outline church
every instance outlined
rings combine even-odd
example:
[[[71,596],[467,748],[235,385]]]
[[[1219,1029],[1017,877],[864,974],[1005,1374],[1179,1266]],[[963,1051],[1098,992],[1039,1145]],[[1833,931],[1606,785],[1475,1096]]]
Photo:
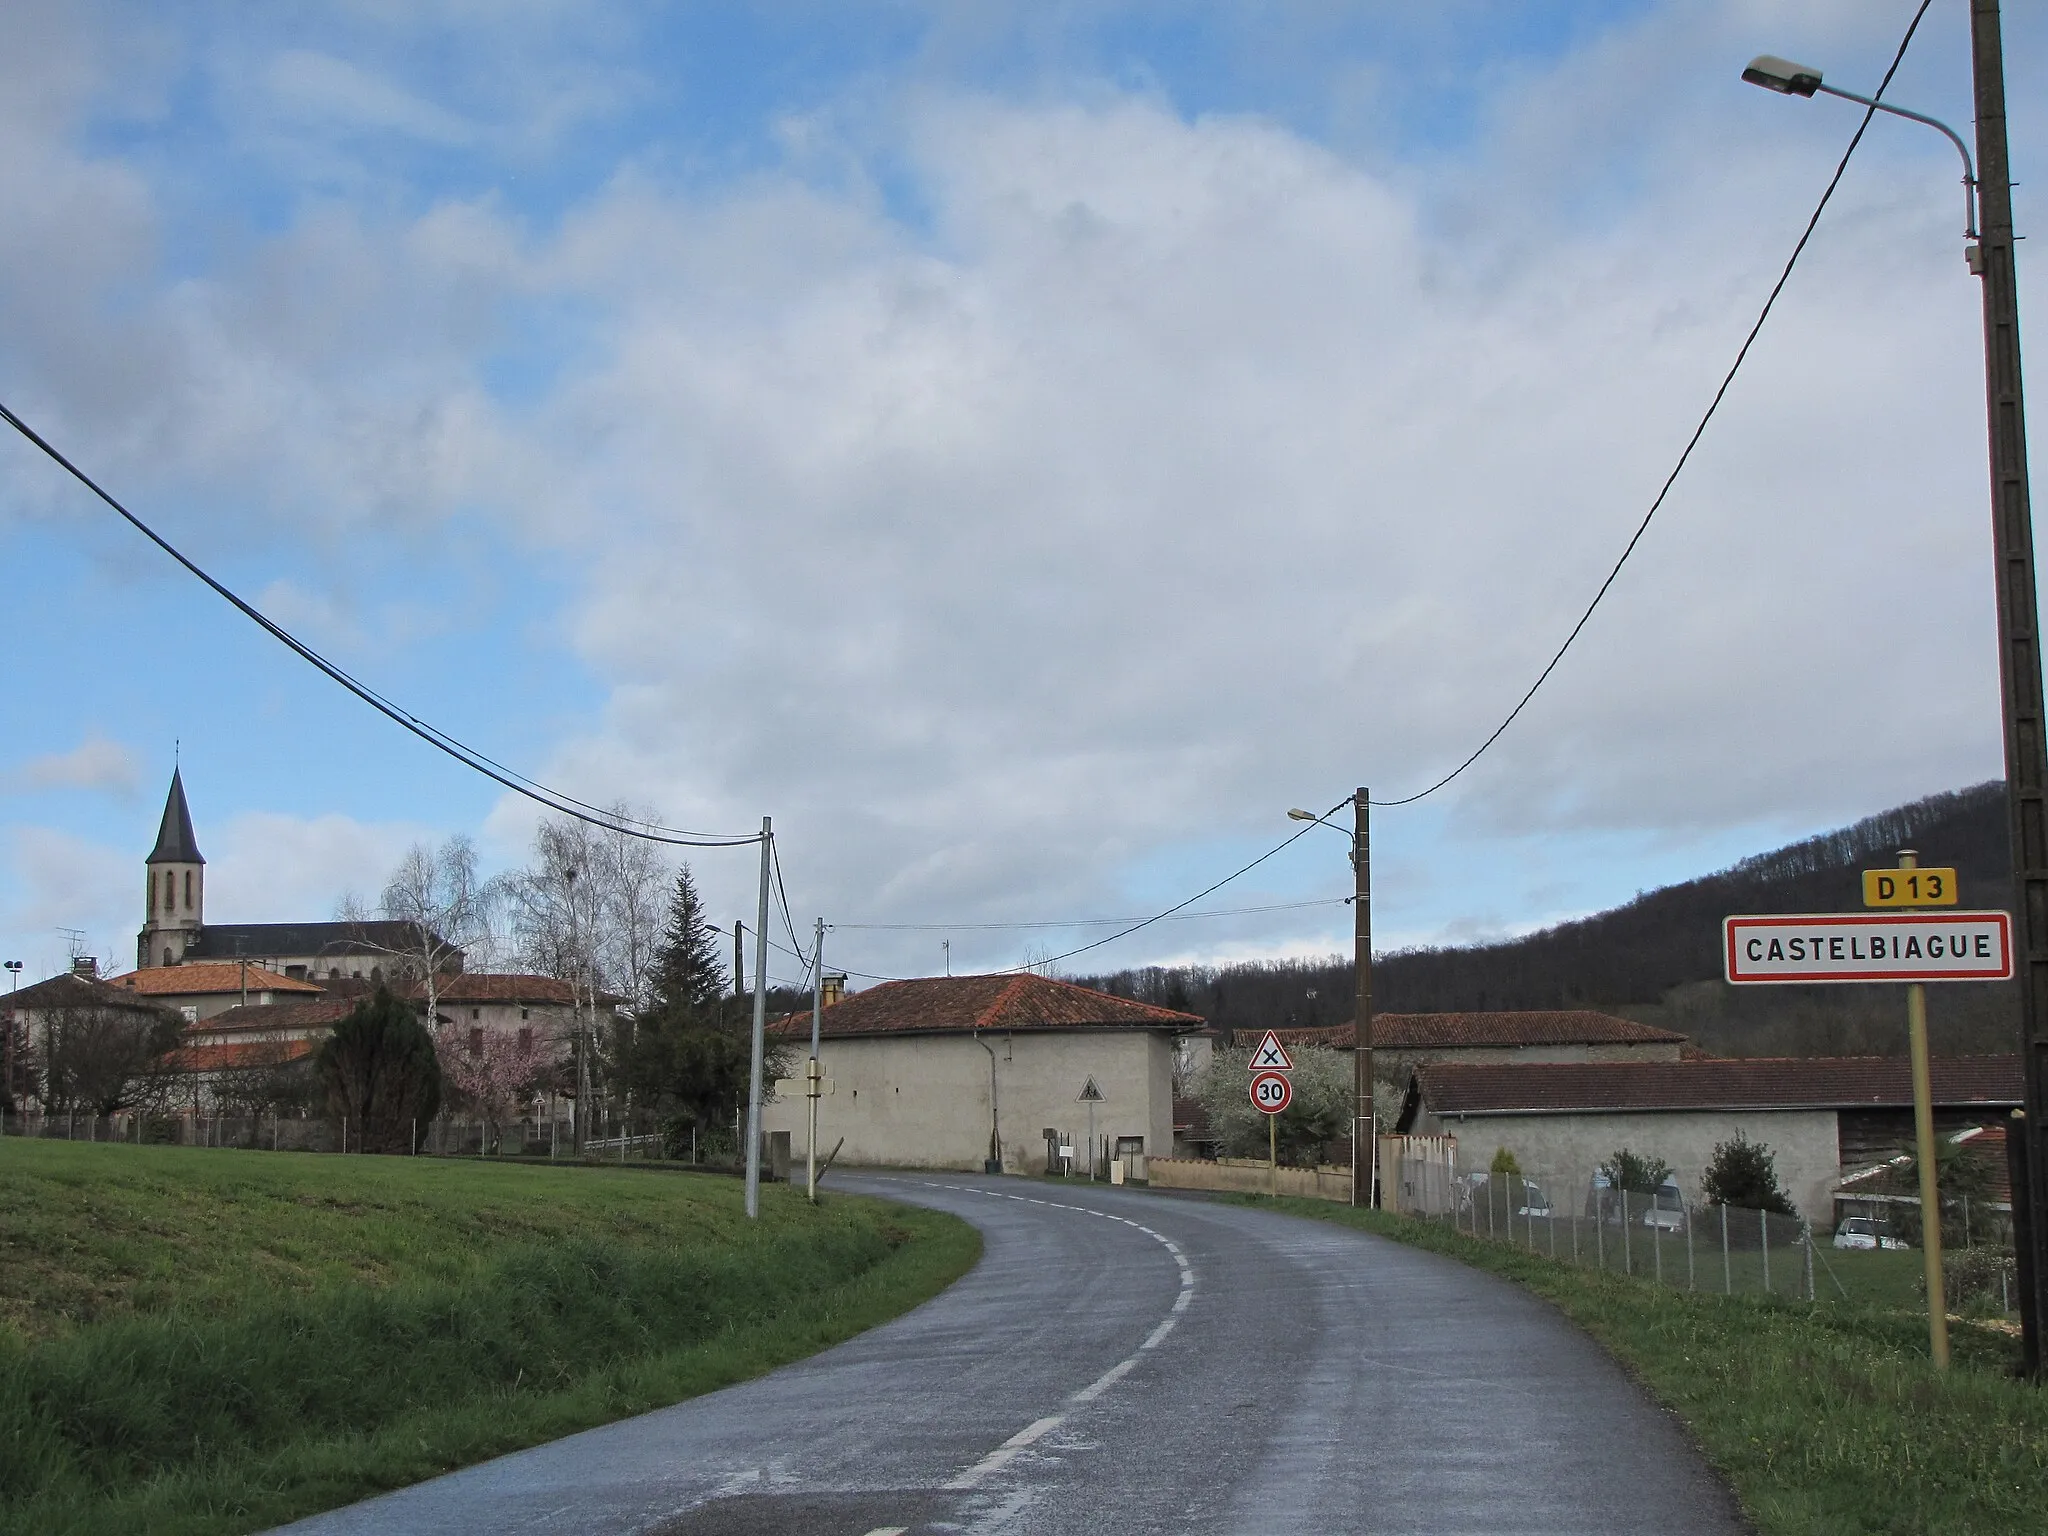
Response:
[[[405,969],[417,970],[431,953],[436,974],[460,973],[464,966],[464,953],[414,922],[380,920],[285,923],[208,924],[205,920],[205,858],[200,854],[179,768],[174,771],[158,835],[146,862],[145,913],[137,944],[136,971],[204,962],[244,962],[298,981],[379,980]]]

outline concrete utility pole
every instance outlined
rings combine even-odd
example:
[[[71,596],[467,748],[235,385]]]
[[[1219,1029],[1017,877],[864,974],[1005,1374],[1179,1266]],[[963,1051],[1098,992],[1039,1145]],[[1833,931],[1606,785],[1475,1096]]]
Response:
[[[761,861],[756,936],[757,956],[751,1041],[751,1060],[746,1138],[745,1211],[749,1219],[758,1218],[761,1143],[760,1118],[763,1094],[767,951],[766,931],[768,926],[772,853],[772,819],[764,816],[760,835]]]
[[[1999,0],[1971,0],[1972,45],[1981,236],[1973,266],[1982,282],[1990,472],[2009,834],[2013,873],[2025,1119],[2013,1121],[2014,1209],[2024,1368],[2032,1376],[2043,1371],[2042,1322],[2048,1318],[2048,1141],[2038,1131],[2048,1110],[2048,747],[2044,747],[2044,709],[2024,414]]]
[[[1372,941],[1369,842],[1369,791],[1361,786],[1354,793],[1354,969],[1355,973],[1354,1112],[1352,1203],[1356,1208],[1377,1205],[1377,1133],[1374,1094],[1372,1008]]]

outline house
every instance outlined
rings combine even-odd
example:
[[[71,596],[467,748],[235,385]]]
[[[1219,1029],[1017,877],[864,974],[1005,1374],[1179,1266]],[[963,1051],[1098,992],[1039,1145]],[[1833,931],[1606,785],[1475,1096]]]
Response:
[[[1206,1027],[1201,1018],[1028,973],[928,978],[883,983],[835,1002],[821,1014],[821,1057],[830,1090],[819,1102],[819,1138],[823,1152],[845,1139],[838,1159],[855,1164],[979,1170],[994,1160],[1005,1173],[1040,1173],[1064,1142],[1086,1166],[1091,1103],[1096,1146],[1113,1154],[1162,1155],[1174,1142],[1173,1069],[1178,1041]],[[790,1132],[794,1147],[805,1145],[807,1110],[801,1061],[808,1051],[810,1016],[806,1011],[775,1022],[775,1038],[794,1046],[800,1074],[777,1082],[774,1101],[763,1108],[763,1130]]]
[[[1875,1137],[1894,1147],[1911,1141],[1912,1096],[1909,1063],[1901,1058],[1862,1057],[1559,1063],[1520,1065],[1426,1063],[1414,1068],[1397,1132],[1457,1137],[1459,1168],[1483,1171],[1504,1147],[1529,1177],[1547,1181],[1554,1197],[1586,1187],[1594,1169],[1622,1147],[1669,1162],[1688,1201],[1701,1199],[1700,1181],[1716,1145],[1740,1134],[1771,1147],[1781,1183],[1801,1213],[1824,1222],[1832,1219],[1833,1197],[1846,1163]],[[1936,1125],[1945,1130],[2000,1122],[2022,1099],[2018,1058],[2005,1056],[1938,1058],[1931,1064]]]
[[[109,978],[108,984],[180,1013],[188,1023],[196,1023],[246,1004],[263,1006],[294,999],[302,1000],[322,997],[322,990],[312,983],[278,973],[253,963],[201,961],[135,971]]]
[[[19,1113],[24,1103],[41,1095],[44,1088],[43,1068],[49,1061],[52,1040],[109,1019],[129,1020],[148,1027],[164,1018],[165,1008],[126,989],[112,986],[98,977],[93,959],[75,961],[73,970],[0,996],[0,1110]]]
[[[204,917],[205,861],[199,850],[180,771],[174,770],[157,840],[146,860],[145,919],[137,941],[137,972],[201,962],[248,962],[297,980],[342,979],[379,980],[408,971],[417,972],[431,955],[437,972],[455,972],[463,969],[464,953],[415,922],[375,920],[296,923],[207,924]]]
[[[1451,1013],[1373,1014],[1373,1043],[1376,1056],[1400,1056],[1410,1065],[1424,1061],[1487,1064],[1639,1061],[1680,1061],[1687,1040],[1684,1035],[1593,1010],[1501,1010]],[[1284,1045],[1311,1044],[1347,1051],[1354,1049],[1355,1026],[1348,1022],[1337,1026],[1276,1031]]]

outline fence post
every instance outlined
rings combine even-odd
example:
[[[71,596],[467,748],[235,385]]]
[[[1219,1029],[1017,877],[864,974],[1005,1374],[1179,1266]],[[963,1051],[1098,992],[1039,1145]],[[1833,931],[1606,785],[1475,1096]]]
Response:
[[[1660,1223],[1653,1225],[1653,1257],[1654,1275],[1657,1283],[1661,1285],[1662,1281],[1661,1254],[1661,1240],[1662,1228]],[[1655,1207],[1653,1202],[1652,1210],[1654,1213]]]
[[[1806,1290],[1806,1299],[1811,1303],[1815,1301],[1815,1280],[1811,1222],[1807,1220],[1802,1222],[1802,1235],[1805,1251],[1804,1259]]]
[[[1694,1250],[1694,1216],[1691,1208],[1686,1208],[1683,1213],[1686,1239],[1687,1273],[1687,1287],[1689,1292],[1697,1291]]]
[[[1770,1270],[1768,1236],[1769,1212],[1759,1210],[1758,1215],[1761,1240],[1762,1268],[1763,1287],[1767,1294],[1772,1294]]]
[[[1602,1195],[1598,1201],[1595,1218],[1596,1228],[1596,1247],[1598,1268],[1604,1273],[1605,1268],[1604,1245],[1604,1221],[1605,1199]]]
[[[1732,1295],[1732,1270],[1730,1259],[1727,1214],[1727,1207],[1724,1201],[1719,1205],[1721,1242],[1724,1270],[1724,1295]]]
[[[1632,1276],[1632,1233],[1630,1229],[1630,1214],[1628,1206],[1628,1190],[1624,1187],[1621,1192],[1621,1210],[1625,1273]]]
[[[1574,1265],[1578,1264],[1579,1258],[1578,1215],[1575,1207],[1571,1216],[1571,1236],[1572,1258]]]

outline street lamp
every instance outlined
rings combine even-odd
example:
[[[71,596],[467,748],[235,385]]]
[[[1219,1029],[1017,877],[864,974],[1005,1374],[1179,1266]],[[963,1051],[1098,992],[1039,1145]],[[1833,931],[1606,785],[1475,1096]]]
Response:
[[[1784,95],[1830,94],[1935,128],[1955,143],[1965,162],[1970,271],[1981,279],[1994,554],[2009,841],[2013,866],[2024,1113],[2013,1118],[2008,1138],[2025,1372],[2038,1377],[2043,1367],[2042,1325],[2048,1322],[2048,1164],[2041,1126],[2048,1113],[2048,751],[2043,751],[2048,712],[2044,707],[2025,428],[2001,27],[1998,0],[1970,0],[1976,154],[1975,165],[1957,133],[1938,120],[1826,86],[1819,71],[1767,55],[1753,60],[1742,78]]]
[[[1370,892],[1369,823],[1370,796],[1366,788],[1358,788],[1353,796],[1354,826],[1351,832],[1354,876],[1354,1107],[1352,1149],[1352,1206],[1377,1206],[1377,1133],[1374,1102],[1371,965],[1372,947]],[[1342,834],[1345,830],[1312,811],[1295,808],[1288,811],[1290,819],[1323,825]]]
[[[1980,272],[1977,219],[1977,179],[1970,153],[1962,138],[1950,127],[1936,118],[1824,84],[1822,71],[1771,55],[1759,55],[1742,71],[1742,80],[1779,94],[1809,98],[1818,93],[1847,100],[1881,112],[1930,126],[1944,135],[1955,147],[1963,161],[1963,182],[1966,199],[1966,258],[1973,272]]]

